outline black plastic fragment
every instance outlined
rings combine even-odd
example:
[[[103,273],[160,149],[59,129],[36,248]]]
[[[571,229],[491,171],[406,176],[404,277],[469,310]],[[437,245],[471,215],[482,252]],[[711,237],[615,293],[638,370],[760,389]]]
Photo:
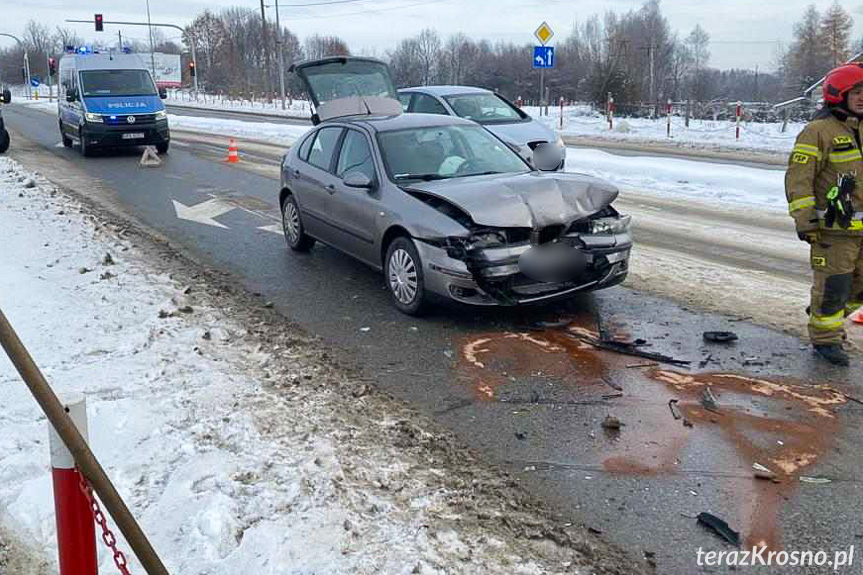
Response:
[[[729,343],[738,340],[738,336],[734,332],[726,331],[707,331],[703,333],[703,340],[715,343]]]
[[[718,517],[707,512],[701,512],[697,517],[697,522],[705,526],[713,531],[728,542],[735,546],[740,547],[740,536],[739,532],[732,530],[726,522]]]

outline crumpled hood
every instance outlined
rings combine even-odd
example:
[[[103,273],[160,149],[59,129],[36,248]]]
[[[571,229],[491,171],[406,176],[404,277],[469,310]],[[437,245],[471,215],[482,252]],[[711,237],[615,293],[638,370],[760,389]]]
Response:
[[[476,224],[497,227],[527,227],[536,229],[555,224],[569,224],[597,212],[612,203],[618,195],[618,189],[601,179],[581,174],[567,173],[530,172],[523,174],[506,174],[460,178],[411,184],[408,188],[426,193],[448,201],[466,212]]]

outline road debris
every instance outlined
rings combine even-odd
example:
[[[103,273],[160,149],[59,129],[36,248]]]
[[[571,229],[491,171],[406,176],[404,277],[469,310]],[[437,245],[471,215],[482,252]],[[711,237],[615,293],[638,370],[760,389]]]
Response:
[[[619,430],[624,424],[617,418],[611,415],[607,415],[603,421],[601,425],[604,429],[611,430]]]
[[[607,377],[604,376],[600,378],[604,383],[613,389],[618,392],[623,391],[623,388],[618,384],[614,382]]]
[[[827,484],[833,482],[830,478],[818,477],[800,476],[799,481],[803,483],[814,484]]]
[[[105,256],[104,256],[102,261],[102,265],[106,266],[115,265],[115,262],[110,252],[106,252]]]
[[[701,403],[704,408],[708,410],[716,413],[720,412],[716,397],[715,397],[710,386],[707,386],[705,390],[703,391]]]
[[[711,361],[713,356],[710,352],[703,360],[699,362],[699,368],[702,369],[707,366],[707,364]]]
[[[657,353],[643,351],[637,348],[636,344],[630,343],[599,339],[585,335],[570,333],[566,333],[567,337],[581,341],[600,349],[643,358],[658,362],[681,366],[687,366],[691,364],[691,361],[679,360],[672,357]]]
[[[655,362],[640,362],[642,363],[627,364],[625,368],[650,368],[659,366],[659,363]]]
[[[613,394],[606,394],[600,397],[604,400],[613,399],[623,397],[624,393],[615,393]]]
[[[697,522],[705,526],[713,531],[725,540],[735,546],[740,547],[740,536],[739,532],[732,530],[728,524],[723,520],[716,516],[707,512],[701,512],[697,517]]]
[[[754,473],[754,477],[758,479],[771,480],[776,480],[776,474],[771,470],[765,466],[759,463],[755,462],[751,465]]]
[[[695,426],[693,424],[689,419],[685,418],[684,418],[682,424],[683,422],[684,427],[686,427],[691,428]]]
[[[668,405],[674,419],[678,420],[682,419],[682,415],[679,410],[678,406],[679,400],[677,399],[672,399],[668,401]]]
[[[707,331],[703,333],[703,340],[714,343],[730,343],[739,339],[739,337],[734,332],[728,331]]]

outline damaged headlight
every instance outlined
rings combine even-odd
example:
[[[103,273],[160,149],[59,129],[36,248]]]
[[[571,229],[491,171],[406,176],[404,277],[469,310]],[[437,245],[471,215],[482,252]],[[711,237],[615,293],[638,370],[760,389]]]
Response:
[[[501,246],[506,244],[506,238],[502,233],[491,231],[486,231],[472,234],[469,240],[470,246],[478,249]]]
[[[631,216],[627,215],[622,215],[618,217],[608,218],[598,218],[589,221],[589,234],[604,234],[608,235],[625,233],[629,231],[631,226]]]

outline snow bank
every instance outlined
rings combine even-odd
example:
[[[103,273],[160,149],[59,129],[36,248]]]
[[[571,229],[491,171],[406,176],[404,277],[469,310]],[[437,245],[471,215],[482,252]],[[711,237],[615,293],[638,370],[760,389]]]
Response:
[[[194,285],[184,289],[153,264],[116,226],[86,214],[79,205],[8,158],[0,158],[0,301],[8,318],[59,395],[77,391],[87,396],[91,446],[171,572],[193,575],[336,573],[547,573],[564,569],[580,573],[581,555],[550,542],[538,517],[524,513],[517,497],[491,500],[486,496],[506,481],[480,472],[440,467],[450,449],[445,438],[419,428],[416,422],[371,395],[366,385],[343,398],[337,391],[341,383],[325,379],[324,356],[307,356],[301,336],[294,335],[265,346],[225,313]],[[56,566],[56,548],[46,420],[5,355],[0,354],[0,382],[5,394],[0,419],[0,519],[38,554]],[[112,558],[99,546],[101,573],[114,573]],[[499,534],[521,527],[531,534],[506,538]],[[601,555],[590,545],[579,543],[595,558]],[[131,573],[143,572],[132,558]]]
[[[539,116],[539,107],[526,107],[525,111],[538,120],[559,131],[564,136],[578,136],[617,141],[671,145],[679,147],[710,150],[755,151],[766,153],[785,154],[789,153],[799,132],[803,129],[805,123],[789,123],[786,132],[781,131],[782,123],[764,123],[742,122],[739,141],[735,136],[735,123],[730,121],[690,120],[690,126],[686,128],[684,118],[672,116],[672,138],[666,136],[667,121],[665,117],[656,119],[634,118],[614,118],[614,130],[609,130],[605,117],[592,111],[586,106],[564,107],[562,131],[560,127],[560,107],[549,107],[549,116]]]
[[[277,144],[292,145],[295,140],[310,130],[311,126],[292,125],[277,123],[253,122],[246,122],[239,120],[219,119],[189,116],[181,116],[169,114],[169,125],[172,129],[259,140]]]
[[[201,94],[197,100],[190,94],[181,92],[169,91],[169,96],[165,103],[169,105],[176,105],[211,110],[225,110],[239,112],[263,113],[308,120],[310,116],[310,103],[305,100],[293,100],[286,102],[286,109],[281,109],[281,99],[272,102],[244,100],[227,100],[216,96]]]

